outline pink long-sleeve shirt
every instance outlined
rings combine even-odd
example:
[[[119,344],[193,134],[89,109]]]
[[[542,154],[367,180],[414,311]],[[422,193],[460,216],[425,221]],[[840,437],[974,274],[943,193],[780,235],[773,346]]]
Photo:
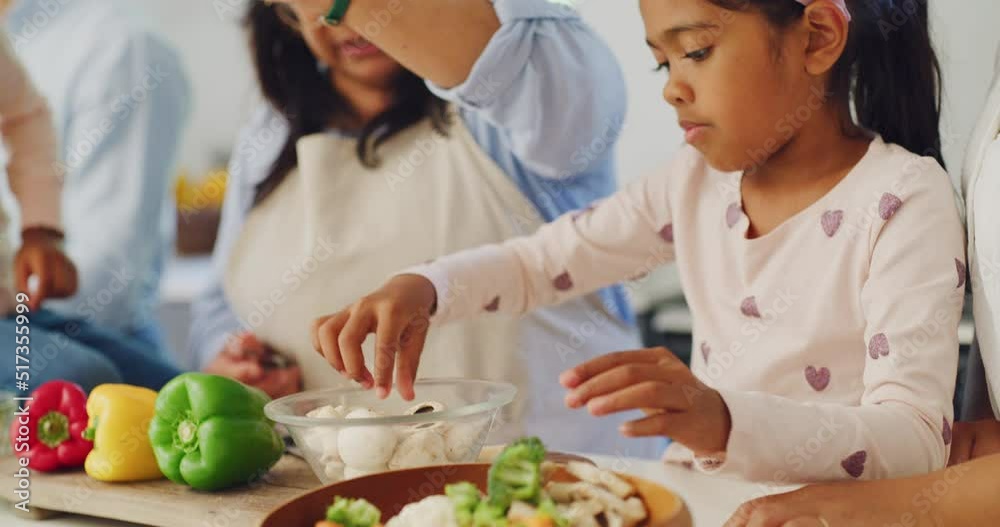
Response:
[[[639,279],[654,267],[675,261],[695,320],[693,370],[697,377],[721,393],[732,415],[732,430],[726,451],[710,458],[692,459],[690,452],[677,443],[666,453],[669,460],[692,460],[701,470],[763,481],[795,482],[883,478],[928,472],[946,465],[951,438],[952,404],[959,348],[957,332],[966,287],[963,230],[948,177],[933,159],[920,157],[876,138],[859,164],[826,195],[766,235],[752,239],[746,236],[749,221],[741,206],[740,173],[722,173],[711,168],[694,148],[684,147],[665,172],[638,181],[591,208],[563,216],[531,236],[459,253],[404,272],[422,274],[434,283],[439,300],[433,323],[499,310],[520,313],[545,304],[553,304],[618,281]]]
[[[61,183],[57,158],[57,140],[46,101],[35,89],[25,71],[11,51],[7,35],[0,28],[0,135],[4,140],[8,157],[7,171],[9,184],[20,205],[21,211],[21,223],[23,227],[42,226],[56,228],[60,227],[60,197]]]

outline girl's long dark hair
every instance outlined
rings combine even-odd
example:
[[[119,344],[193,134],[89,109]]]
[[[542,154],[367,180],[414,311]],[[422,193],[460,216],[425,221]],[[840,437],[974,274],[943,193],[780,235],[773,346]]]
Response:
[[[282,114],[289,124],[289,134],[266,179],[257,186],[254,203],[258,203],[268,196],[298,164],[296,144],[302,137],[328,129],[334,120],[353,117],[353,110],[333,88],[329,75],[318,66],[318,60],[298,33],[282,20],[276,11],[277,6],[262,2],[253,2],[243,22],[248,32],[258,81],[264,96],[274,108]],[[364,126],[357,141],[357,156],[366,166],[373,167],[378,164],[376,153],[378,147],[396,134],[428,117],[437,131],[444,134],[448,125],[447,103],[430,92],[423,80],[407,70],[403,70],[396,82],[397,100],[393,106]]]
[[[944,167],[940,134],[941,69],[930,35],[927,0],[846,0],[852,16],[848,43],[841,58],[833,70],[830,89],[835,96],[853,102],[858,126],[881,134],[886,142],[898,144],[912,152],[934,158]],[[803,16],[804,6],[793,0],[708,0],[729,10],[758,9],[775,27],[786,27]]]

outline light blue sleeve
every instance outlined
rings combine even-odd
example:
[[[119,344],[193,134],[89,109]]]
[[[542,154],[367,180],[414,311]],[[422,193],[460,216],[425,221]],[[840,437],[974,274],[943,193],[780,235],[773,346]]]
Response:
[[[626,93],[622,72],[610,48],[579,16],[572,7],[550,0],[494,0],[494,6],[502,25],[476,63],[468,79],[459,86],[447,90],[429,83],[430,89],[439,96],[460,105],[467,120],[484,120],[501,130],[507,137],[501,139],[529,172],[542,177],[564,179],[605,165],[612,152],[624,120],[626,109]],[[470,123],[470,128],[476,129],[478,123]]]
[[[225,295],[222,281],[233,246],[239,237],[246,218],[252,206],[256,185],[266,177],[288,134],[286,121],[266,105],[262,105],[241,132],[234,148],[228,171],[229,173],[221,220],[212,257],[212,275],[207,286],[192,305],[192,326],[190,331],[188,356],[194,357],[199,368],[211,362],[222,349],[228,337],[245,329],[233,311]]]
[[[68,97],[62,129],[62,173],[65,183],[63,205],[67,252],[77,266],[80,278],[78,294],[69,300],[48,303],[47,307],[70,316],[81,317],[100,326],[132,334],[155,324],[160,277],[173,243],[173,203],[171,191],[182,132],[190,112],[191,91],[179,58],[167,44],[145,32],[112,35],[101,43],[99,52],[80,68]]]

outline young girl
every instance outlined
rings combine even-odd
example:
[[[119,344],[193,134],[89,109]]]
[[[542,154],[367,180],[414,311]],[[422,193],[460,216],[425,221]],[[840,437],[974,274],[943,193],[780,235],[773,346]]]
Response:
[[[912,1],[913,11],[894,13],[889,0],[640,0],[648,43],[656,61],[669,75],[662,95],[677,110],[687,143],[664,173],[639,181],[589,209],[567,215],[529,237],[464,252],[407,271],[347,309],[324,320],[315,335],[317,347],[334,367],[355,379],[369,378],[358,348],[369,332],[377,332],[375,385],[388,386],[397,349],[399,390],[409,393],[428,314],[435,324],[481,313],[487,305],[519,313],[646,273],[652,265],[676,261],[695,320],[696,355],[690,370],[665,349],[627,351],[598,358],[567,371],[560,380],[569,391],[565,403],[600,416],[641,408],[648,416],[621,427],[626,436],[665,435],[680,442],[667,452],[668,459],[689,461],[702,470],[758,480],[795,481],[880,478],[931,471],[945,465],[951,440],[952,400],[958,353],[957,328],[966,278],[962,230],[948,178],[940,165],[938,67],[928,33],[926,4]]]

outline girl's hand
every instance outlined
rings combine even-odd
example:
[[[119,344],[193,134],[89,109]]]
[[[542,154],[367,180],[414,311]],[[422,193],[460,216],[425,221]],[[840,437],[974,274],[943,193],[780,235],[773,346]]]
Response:
[[[954,426],[949,465],[957,465],[973,459],[1000,453],[1000,421],[991,419],[975,422],[957,422]]]
[[[714,455],[725,451],[731,428],[731,421],[727,405],[718,392],[701,383],[684,363],[664,347],[615,353],[591,360],[563,373],[559,381],[570,390],[565,403],[573,409],[586,405],[592,415],[601,416],[624,411],[640,409],[648,413],[646,418],[626,423],[622,428],[623,435],[632,437],[655,436],[668,436],[678,441],[694,451],[696,455]]]
[[[430,316],[436,302],[436,292],[433,285],[427,278],[417,275],[401,275],[393,278],[383,287],[340,312],[315,320],[312,331],[314,347],[337,371],[362,385],[366,390],[376,386],[379,398],[386,398],[392,389],[392,376],[395,367],[397,389],[405,400],[412,400],[414,396],[413,385],[428,329]],[[374,378],[365,364],[361,346],[369,333],[376,333],[375,370]]]
[[[64,298],[74,295],[78,286],[78,278],[76,268],[59,246],[63,236],[61,232],[47,228],[34,227],[26,229],[22,232],[22,245],[15,257],[15,275],[16,285],[19,291],[27,293],[30,297],[29,308],[35,311],[47,298]],[[37,277],[38,282],[36,291],[29,291],[28,284],[30,276]]]
[[[302,389],[301,369],[296,365],[278,368],[272,367],[276,353],[273,349],[260,341],[253,333],[245,332],[233,336],[227,341],[226,345],[217,357],[202,370],[207,373],[229,377],[248,385],[260,389],[273,398],[277,398],[296,393]]]

